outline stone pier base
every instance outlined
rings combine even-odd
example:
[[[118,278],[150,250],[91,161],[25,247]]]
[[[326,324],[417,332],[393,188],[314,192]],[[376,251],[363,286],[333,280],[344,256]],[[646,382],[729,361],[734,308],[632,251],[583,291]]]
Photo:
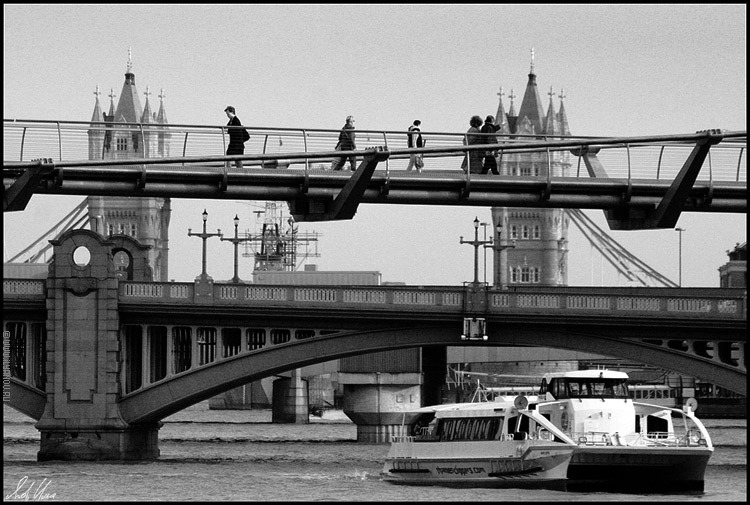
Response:
[[[144,425],[133,426],[125,429],[107,429],[103,430],[89,429],[81,429],[73,431],[41,430],[41,442],[37,457],[37,461],[62,460],[70,461],[135,460],[153,460],[158,458],[160,453],[158,446],[158,431],[163,423],[153,423]]]
[[[281,378],[274,381],[273,386],[272,417],[272,423],[295,423],[304,424],[309,423],[308,382],[295,374],[290,378]]]

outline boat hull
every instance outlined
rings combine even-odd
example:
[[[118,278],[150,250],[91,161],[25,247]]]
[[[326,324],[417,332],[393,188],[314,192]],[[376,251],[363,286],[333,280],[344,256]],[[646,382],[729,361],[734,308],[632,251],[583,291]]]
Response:
[[[456,487],[512,487],[565,489],[568,467],[574,448],[563,444],[532,441],[514,442],[485,441],[478,442],[404,443],[393,443],[382,472],[383,480],[398,484],[421,485],[438,485]]]
[[[703,491],[705,471],[713,450],[706,448],[625,447],[580,447],[575,451],[568,468],[568,489],[573,490],[607,489],[612,490],[621,489],[644,491]]]

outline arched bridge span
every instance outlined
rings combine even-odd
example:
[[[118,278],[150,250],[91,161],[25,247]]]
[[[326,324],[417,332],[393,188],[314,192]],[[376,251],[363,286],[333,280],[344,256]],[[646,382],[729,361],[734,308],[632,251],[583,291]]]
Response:
[[[686,374],[746,395],[746,299],[744,290],[705,288],[535,288],[496,290],[483,287],[365,286],[331,286],[325,287],[212,285],[208,294],[191,284],[129,282],[120,282],[117,307],[119,362],[117,403],[127,423],[157,420],[228,389],[302,366],[357,354],[412,347],[447,346],[541,346],[581,351],[623,358]],[[42,341],[45,316],[42,281],[5,281],[4,326],[16,335],[16,341],[34,349]],[[47,399],[35,352],[27,352],[24,363],[14,365],[25,378],[11,381],[11,395],[18,409],[37,419],[43,414]],[[478,317],[486,320],[487,341],[461,341],[464,317]],[[186,355],[186,360],[177,364],[177,354]],[[131,381],[128,374],[142,377]],[[134,338],[138,347],[129,345]]]
[[[412,347],[465,345],[474,346],[539,346],[591,352],[637,360],[650,365],[681,370],[689,370],[699,376],[711,376],[716,383],[737,388],[739,381],[745,382],[745,375],[727,365],[717,367],[716,363],[696,355],[684,353],[676,354],[667,348],[635,338],[631,339],[614,338],[576,327],[549,329],[536,328],[517,324],[488,330],[488,341],[460,341],[461,325],[457,323],[428,325],[417,327],[396,327],[379,330],[342,332],[312,339],[292,342],[225,359],[143,389],[125,397],[120,403],[121,414],[128,423],[156,421],[212,396],[244,384],[307,365],[359,354]]]

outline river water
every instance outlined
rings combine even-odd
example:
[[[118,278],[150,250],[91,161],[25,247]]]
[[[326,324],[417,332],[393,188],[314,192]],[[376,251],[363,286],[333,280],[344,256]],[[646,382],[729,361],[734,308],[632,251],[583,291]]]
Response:
[[[311,416],[310,424],[272,424],[270,410],[236,411],[208,410],[208,402],[202,402],[165,419],[159,434],[161,455],[158,461],[132,463],[36,462],[40,436],[33,426],[33,420],[4,405],[4,441],[3,496],[5,500],[123,501],[128,500],[195,501],[507,501],[747,501],[747,475],[746,420],[704,420],[716,447],[706,473],[705,492],[696,494],[664,494],[582,493],[542,490],[498,489],[461,489],[395,485],[382,481],[380,475],[388,445],[356,443],[356,427],[340,411],[325,412],[322,418]]]

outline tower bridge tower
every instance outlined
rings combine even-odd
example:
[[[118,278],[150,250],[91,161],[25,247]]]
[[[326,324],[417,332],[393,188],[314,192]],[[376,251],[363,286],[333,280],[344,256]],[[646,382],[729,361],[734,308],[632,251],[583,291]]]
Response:
[[[103,113],[99,100],[99,87],[95,92],[96,100],[88,133],[89,159],[110,160],[169,156],[170,134],[166,126],[167,119],[163,100],[165,96],[163,90],[159,93],[160,105],[158,113],[152,113],[148,86],[145,93],[145,106],[141,107],[132,61],[132,56],[129,50],[125,79],[116,108],[114,102],[114,90],[110,90],[110,106],[108,114]],[[87,201],[91,229],[104,236],[121,234],[135,238],[142,244],[150,247],[148,259],[156,281],[168,281],[168,230],[171,212],[170,198],[117,197],[107,196],[88,196]],[[124,271],[129,265],[119,265]]]
[[[522,285],[561,286],[567,285],[567,253],[569,218],[563,209],[492,207],[493,229],[502,224],[501,246],[515,240],[515,247],[493,252],[494,284],[503,286]],[[560,111],[555,111],[553,100],[554,94],[550,86],[548,110],[545,116],[538,89],[534,67],[534,52],[532,48],[530,70],[519,112],[515,113],[514,95],[511,89],[509,112],[505,112],[502,87],[499,93],[499,104],[495,120],[498,133],[511,136],[524,135],[541,139],[547,136],[570,135],[564,104],[564,91],[560,92]],[[502,175],[546,177],[551,170],[551,176],[565,176],[571,168],[569,152],[537,153],[517,153],[498,156],[498,167]]]

